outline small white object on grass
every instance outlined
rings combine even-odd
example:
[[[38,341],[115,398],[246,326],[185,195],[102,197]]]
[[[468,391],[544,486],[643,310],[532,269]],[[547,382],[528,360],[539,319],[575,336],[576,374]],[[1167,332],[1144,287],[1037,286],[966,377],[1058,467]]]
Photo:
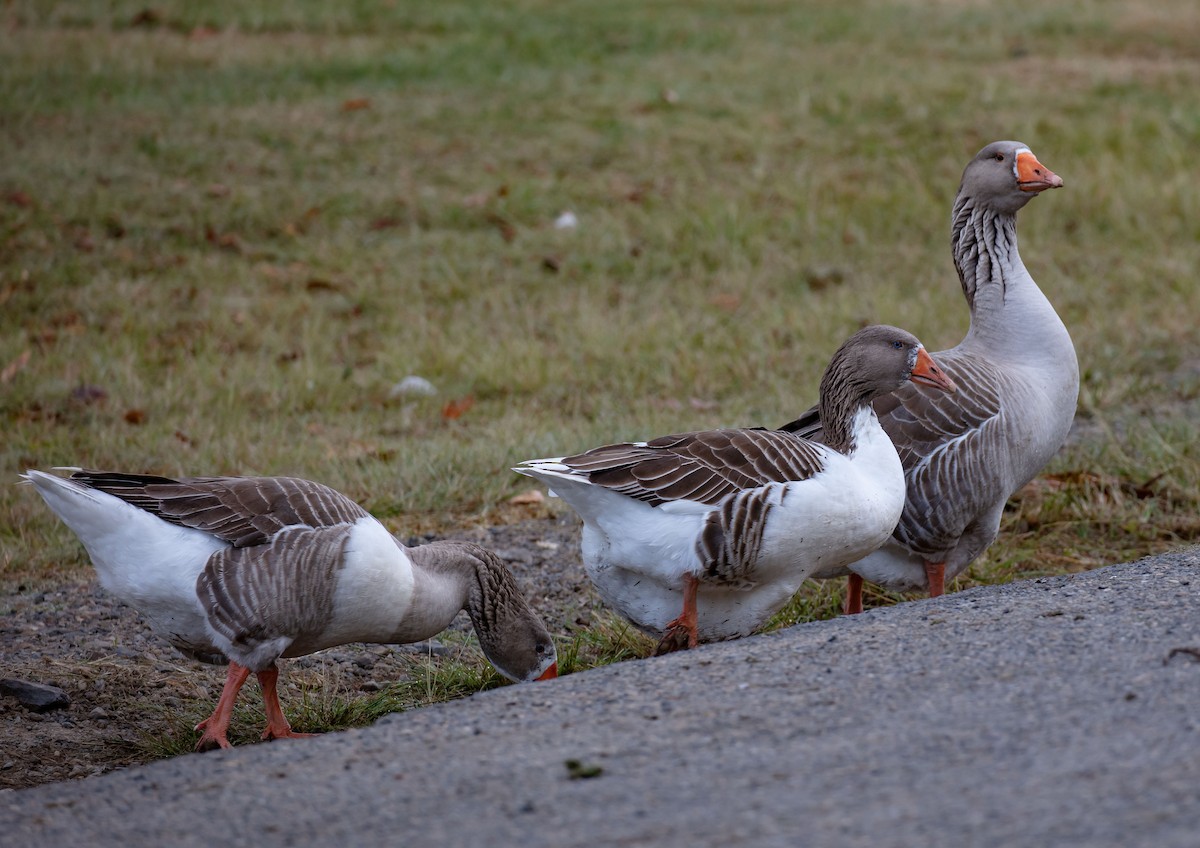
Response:
[[[418,395],[431,396],[437,394],[437,389],[431,382],[421,376],[409,375],[392,386],[388,396],[395,397],[402,395]]]
[[[578,227],[578,220],[575,214],[570,211],[564,211],[555,219],[554,226],[557,229],[572,229]]]

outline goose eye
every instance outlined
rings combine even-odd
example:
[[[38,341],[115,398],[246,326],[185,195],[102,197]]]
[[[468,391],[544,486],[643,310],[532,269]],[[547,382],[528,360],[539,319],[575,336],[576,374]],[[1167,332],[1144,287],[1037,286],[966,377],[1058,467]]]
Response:
[[[1003,162],[1005,158],[1004,153],[997,153],[994,155],[994,159],[999,162]]]
[[[539,656],[544,656],[548,651],[548,646],[543,643],[538,643],[536,646],[536,651]]]
[[[903,348],[903,342],[899,340],[892,341],[892,347],[898,350]]]

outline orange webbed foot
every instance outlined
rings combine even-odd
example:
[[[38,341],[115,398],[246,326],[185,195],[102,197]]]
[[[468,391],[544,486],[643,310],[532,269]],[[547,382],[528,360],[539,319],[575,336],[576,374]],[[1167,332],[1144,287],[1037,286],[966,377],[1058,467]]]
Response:
[[[696,647],[698,643],[698,622],[697,599],[699,580],[691,574],[685,574],[683,578],[684,588],[683,610],[680,616],[668,623],[661,639],[655,651],[655,656]]]

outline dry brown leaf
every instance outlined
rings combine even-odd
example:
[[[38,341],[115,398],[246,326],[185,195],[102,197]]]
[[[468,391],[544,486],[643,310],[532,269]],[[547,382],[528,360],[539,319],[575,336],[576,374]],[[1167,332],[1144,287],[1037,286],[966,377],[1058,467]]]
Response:
[[[242,252],[242,245],[238,235],[231,233],[219,233],[213,227],[207,226],[205,232],[205,237],[208,242],[219,248],[236,252]]]
[[[516,239],[517,231],[516,226],[500,215],[495,213],[489,213],[488,217],[488,221],[496,226],[499,231],[502,238],[507,242],[511,242]]]
[[[441,415],[444,420],[454,420],[459,418],[472,407],[474,403],[474,399],[472,395],[466,395],[464,397],[448,401],[442,408]]]
[[[134,408],[126,411],[124,415],[125,422],[132,425],[141,425],[145,423],[147,417],[145,410]]]
[[[354,98],[343,101],[341,107],[341,111],[346,112],[363,110],[370,108],[371,102],[369,98]]]
[[[507,502],[512,505],[536,505],[544,503],[546,499],[545,495],[538,489],[531,489],[513,496]]]
[[[158,10],[147,6],[135,14],[130,19],[128,24],[132,27],[144,27],[151,28],[156,27],[164,23],[164,15]]]

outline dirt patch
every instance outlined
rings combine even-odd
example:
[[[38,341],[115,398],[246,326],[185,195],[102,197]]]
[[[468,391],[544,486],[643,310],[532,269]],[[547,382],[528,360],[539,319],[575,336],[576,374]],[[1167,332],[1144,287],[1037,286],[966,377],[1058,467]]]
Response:
[[[200,701],[214,705],[224,680],[224,669],[188,661],[152,632],[132,608],[122,604],[92,581],[70,584],[39,592],[16,587],[0,596],[0,676],[60,687],[71,697],[70,707],[38,714],[26,708],[14,698],[0,696],[0,788],[24,788],[48,782],[86,777],[155,758],[144,743],[178,726],[180,714]],[[572,514],[559,517],[447,534],[443,538],[468,539],[493,549],[509,564],[531,602],[554,633],[564,635],[573,627],[587,624],[601,605],[583,570],[579,555],[579,522]],[[301,688],[334,687],[342,698],[373,692],[406,674],[414,646],[349,645],[281,663],[281,695],[285,709]],[[461,614],[451,629],[470,630],[466,614]],[[241,699],[254,704],[257,692],[247,691]],[[433,540],[433,536],[407,540],[411,544]]]

